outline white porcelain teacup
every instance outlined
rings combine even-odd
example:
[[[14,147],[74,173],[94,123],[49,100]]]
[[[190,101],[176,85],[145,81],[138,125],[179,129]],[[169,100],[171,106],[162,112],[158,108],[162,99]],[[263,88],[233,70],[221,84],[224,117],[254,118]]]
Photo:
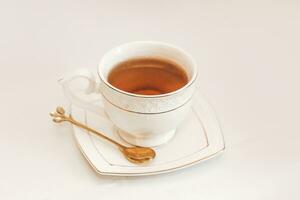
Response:
[[[118,129],[121,137],[129,143],[139,146],[156,146],[164,143],[170,140],[174,135],[178,126],[184,119],[188,113],[191,107],[193,94],[196,86],[195,82],[197,75],[197,66],[193,58],[183,50],[179,48],[165,43],[148,41],[141,41],[124,44],[115,48],[104,55],[98,67],[98,72],[100,83],[97,83],[92,73],[85,69],[79,70],[74,74],[68,76],[61,80],[66,96],[71,100],[83,105],[91,104],[77,94],[70,88],[70,81],[76,79],[82,78],[88,80],[89,84],[84,93],[99,93],[103,98],[104,104],[103,108],[111,120]],[[183,87],[173,92],[159,95],[142,95],[125,92],[111,85],[107,80],[108,74],[118,63],[134,58],[139,58],[146,57],[163,58],[174,61],[182,66],[187,74],[188,78],[188,83]]]

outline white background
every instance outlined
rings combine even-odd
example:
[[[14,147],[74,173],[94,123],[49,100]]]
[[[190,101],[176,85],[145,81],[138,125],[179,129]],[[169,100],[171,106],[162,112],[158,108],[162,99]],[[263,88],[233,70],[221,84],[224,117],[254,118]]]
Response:
[[[0,0],[0,124],[0,199],[39,199],[43,200],[58,199],[126,199],[154,199],[158,198],[187,199],[226,199],[230,200],[251,199],[300,199],[300,105],[300,1],[208,1],[134,0],[130,1],[74,0],[44,0],[10,1]],[[78,68],[89,68],[95,72],[97,64],[103,54],[112,47],[134,40],[155,40],[167,42],[182,47],[193,55],[199,64],[201,91],[205,93],[217,112],[224,132],[227,148],[223,155],[207,162],[180,171],[162,175],[143,177],[107,177],[98,175],[93,172],[77,148],[72,133],[71,126],[67,124],[54,125],[47,114],[60,104],[68,106],[56,79]]]

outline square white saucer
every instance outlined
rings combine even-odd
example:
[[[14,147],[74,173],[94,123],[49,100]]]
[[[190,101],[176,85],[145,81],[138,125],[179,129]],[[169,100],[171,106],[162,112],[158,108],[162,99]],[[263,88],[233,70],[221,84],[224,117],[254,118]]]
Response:
[[[176,134],[172,140],[165,144],[154,148],[157,155],[155,159],[149,163],[144,165],[135,165],[126,160],[118,148],[99,137],[89,134],[84,130],[75,126],[73,128],[76,140],[81,151],[89,163],[96,172],[104,175],[127,176],[137,176],[159,174],[181,169],[195,164],[213,157],[221,153],[225,149],[225,145],[222,133],[214,111],[204,98],[197,92],[191,112],[187,118],[178,128]],[[123,144],[129,145],[121,139],[117,133],[116,127],[111,123],[105,114],[91,112],[73,104],[72,103],[71,111],[73,118],[86,124]],[[102,100],[99,98],[98,102]]]

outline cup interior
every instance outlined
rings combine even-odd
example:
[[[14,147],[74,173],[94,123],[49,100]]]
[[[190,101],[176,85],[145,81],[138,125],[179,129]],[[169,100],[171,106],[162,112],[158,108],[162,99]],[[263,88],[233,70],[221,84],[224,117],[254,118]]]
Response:
[[[187,53],[183,50],[175,46],[160,42],[144,41],[139,42],[134,42],[125,44],[117,47],[111,50],[103,56],[102,60],[101,60],[99,65],[98,70],[99,75],[103,82],[111,87],[114,87],[108,83],[107,79],[110,72],[118,63],[131,59],[136,58],[157,58],[166,59],[174,62],[180,65],[184,69],[187,74],[189,82],[185,87],[196,78],[197,70],[196,64],[193,58]]]

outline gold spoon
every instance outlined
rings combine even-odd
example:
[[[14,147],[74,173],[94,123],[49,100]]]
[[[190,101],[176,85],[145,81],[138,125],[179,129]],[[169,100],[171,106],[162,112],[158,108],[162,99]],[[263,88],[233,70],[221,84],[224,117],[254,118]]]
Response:
[[[61,107],[57,107],[55,112],[51,112],[49,115],[53,117],[53,121],[56,123],[60,123],[66,121],[67,121],[73,124],[97,135],[103,138],[119,147],[119,148],[123,154],[129,161],[134,163],[137,164],[142,164],[150,161],[155,158],[156,153],[153,149],[146,147],[127,147],[117,142],[112,139],[93,129],[79,122],[72,118],[71,114],[70,116],[65,115],[65,110]]]

